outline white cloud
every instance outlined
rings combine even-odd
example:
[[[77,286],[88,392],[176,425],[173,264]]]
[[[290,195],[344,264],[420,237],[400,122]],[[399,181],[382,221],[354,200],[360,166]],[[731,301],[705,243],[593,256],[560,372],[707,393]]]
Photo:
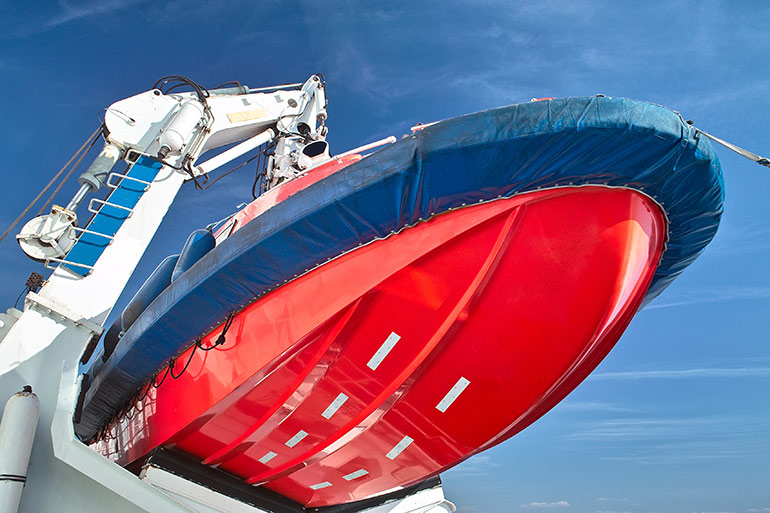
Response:
[[[651,418],[638,419],[630,418],[619,418],[587,423],[584,428],[567,437],[571,440],[596,440],[605,443],[612,441],[616,442],[645,440],[661,438],[668,439],[687,433],[696,425],[717,424],[726,423],[721,419],[685,419]]]
[[[592,374],[588,379],[592,381],[620,381],[650,379],[681,379],[704,378],[725,378],[758,377],[770,376],[770,367],[743,367],[741,368],[701,368],[670,370],[653,370],[637,371],[605,372]]]
[[[483,511],[474,506],[470,505],[457,505],[456,513],[484,513]]]
[[[59,3],[60,11],[55,15],[44,22],[43,26],[49,30],[63,24],[73,21],[87,18],[123,9],[146,0],[103,0],[98,2],[88,2],[80,4],[74,4],[67,1],[63,1]]]
[[[628,462],[635,465],[665,465],[700,464],[704,462],[735,460],[751,456],[770,455],[770,445],[767,440],[768,421],[758,416],[731,416],[722,415],[708,417],[656,418],[620,418],[578,423],[576,431],[566,437],[570,444],[580,440],[584,444],[595,444],[611,451],[598,456],[601,460]]]
[[[487,475],[491,469],[501,466],[500,464],[492,461],[491,457],[487,454],[480,454],[474,456],[449,470],[445,474],[450,474],[455,477],[474,477]]]
[[[69,23],[96,17],[101,15],[106,16],[133,6],[137,4],[146,2],[148,0],[108,0],[76,3],[63,0],[58,3],[58,8],[47,8],[45,13],[54,12],[51,16],[33,24],[18,24],[15,30],[10,31],[3,35],[4,38],[22,38],[47,32]]]
[[[741,220],[740,224],[731,224],[727,226],[721,227],[714,239],[708,248],[708,252],[712,255],[722,255],[731,257],[737,255],[753,254],[765,252],[770,250],[770,227],[756,221],[747,221]],[[770,93],[770,89],[764,93],[766,94]],[[705,126],[703,130],[708,130]],[[739,92],[735,94],[743,94]]]
[[[610,403],[593,401],[579,402],[570,402],[569,401],[561,403],[558,407],[560,411],[565,411],[588,412],[592,411],[599,412],[632,412],[633,410]]]
[[[766,299],[770,298],[770,287],[746,287],[725,286],[703,289],[691,290],[686,297],[678,298],[674,297],[666,298],[669,300],[655,300],[649,305],[645,307],[643,311],[689,305],[716,303],[732,301]]]
[[[550,502],[533,502],[526,504],[521,505],[522,508],[553,508],[568,507],[571,505],[567,501],[561,500],[560,501]]]
[[[753,513],[770,513],[770,507],[766,507],[764,508],[753,508],[747,509],[748,512]]]

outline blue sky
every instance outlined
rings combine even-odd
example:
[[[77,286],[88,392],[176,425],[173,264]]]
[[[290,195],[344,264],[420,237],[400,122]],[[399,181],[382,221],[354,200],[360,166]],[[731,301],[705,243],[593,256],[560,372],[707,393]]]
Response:
[[[761,154],[770,155],[770,42],[767,36],[768,2],[668,2],[458,1],[370,3],[349,1],[157,2],[108,0],[52,3],[0,0],[0,95],[2,106],[0,169],[6,182],[0,190],[0,224],[3,230],[94,129],[104,108],[118,99],[146,90],[160,76],[178,72],[209,86],[236,79],[255,87],[303,80],[313,72],[323,72],[328,79],[330,142],[334,153],[393,134],[399,136],[415,124],[544,96],[610,95],[644,99],[679,110],[698,127]],[[770,512],[770,270],[767,265],[770,254],[770,171],[719,148],[726,179],[726,208],[719,234],[698,261],[637,317],[612,353],[570,397],[522,434],[444,474],[445,491],[461,512]],[[179,249],[189,232],[229,213],[250,197],[249,171],[228,176],[206,194],[186,186],[125,292],[129,298],[162,257]],[[26,259],[12,240],[0,242],[2,304],[14,303],[29,272],[42,267]],[[66,203],[75,187],[64,188],[58,203]]]

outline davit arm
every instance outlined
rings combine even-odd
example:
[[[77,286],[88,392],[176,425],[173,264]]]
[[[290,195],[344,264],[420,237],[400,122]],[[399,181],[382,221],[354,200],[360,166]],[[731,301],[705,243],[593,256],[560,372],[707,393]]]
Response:
[[[303,83],[253,89],[237,83],[233,86],[207,90],[184,77],[172,76],[159,79],[150,90],[119,101],[107,108],[103,127],[104,147],[85,172],[79,177],[80,189],[65,208],[54,207],[51,213],[34,219],[28,223],[17,237],[25,253],[37,260],[63,259],[75,243],[78,234],[76,210],[88,195],[97,191],[105,184],[114,188],[109,177],[120,160],[133,164],[143,156],[154,159],[194,181],[264,144],[275,148],[268,160],[266,182],[271,187],[295,177],[319,161],[329,158],[325,121],[327,102],[323,77],[315,74]],[[202,162],[201,158],[206,153],[227,146],[231,146]],[[173,92],[180,86],[188,86],[192,92]]]

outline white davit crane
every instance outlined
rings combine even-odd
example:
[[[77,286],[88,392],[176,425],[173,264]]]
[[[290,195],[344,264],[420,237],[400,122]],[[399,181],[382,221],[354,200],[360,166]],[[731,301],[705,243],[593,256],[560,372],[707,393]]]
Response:
[[[16,237],[26,254],[54,269],[39,291],[28,292],[22,313],[12,308],[0,316],[0,397],[9,398],[0,429],[0,512],[47,512],[236,512],[291,511],[282,506],[259,506],[158,469],[136,475],[91,450],[74,435],[73,418],[78,407],[80,380],[79,363],[87,360],[109,314],[184,181],[205,181],[207,174],[266,144],[274,145],[274,155],[268,160],[266,181],[269,188],[303,173],[306,169],[330,157],[326,140],[326,98],[323,76],[313,75],[305,83],[253,89],[239,84],[208,90],[181,76],[163,77],[148,91],[114,103],[106,111],[103,128],[104,148],[79,179],[81,187],[66,207],[53,206],[50,213],[30,220]],[[87,206],[97,220],[104,209],[121,209],[130,213],[111,231],[79,227],[76,211],[89,195],[106,186],[116,191],[128,182],[134,185],[131,201],[91,198]],[[374,513],[440,512],[455,511],[438,484],[366,509]],[[140,161],[151,161],[158,174],[145,181],[113,170],[121,159],[131,166]],[[105,244],[87,254],[72,255],[77,242],[84,236],[100,238]],[[198,161],[207,151],[230,146],[209,159]],[[191,92],[173,92],[180,86],[187,86]]]

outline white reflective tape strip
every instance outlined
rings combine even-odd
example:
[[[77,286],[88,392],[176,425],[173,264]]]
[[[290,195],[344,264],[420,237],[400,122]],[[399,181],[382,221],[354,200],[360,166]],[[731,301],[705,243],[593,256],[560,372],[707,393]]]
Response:
[[[344,393],[340,393],[324,411],[322,415],[325,419],[330,419],[347,400],[348,396]]]
[[[294,436],[285,443],[286,446],[291,448],[298,444],[300,441],[306,437],[308,433],[303,430],[299,430]]]
[[[370,369],[375,370],[398,342],[401,337],[394,332],[392,332],[369,361],[367,365]]]
[[[404,438],[386,454],[386,457],[393,460],[407,448],[414,440],[408,436],[404,436]]]
[[[258,460],[261,463],[265,464],[277,456],[277,453],[273,452],[274,451],[269,451]]]
[[[445,412],[457,398],[465,389],[469,385],[470,381],[463,377],[461,377],[445,396],[437,405],[436,407],[440,412]]]
[[[311,489],[316,490],[321,489],[332,486],[331,482],[326,481],[324,482],[318,483],[310,486]]]
[[[360,469],[344,476],[343,475],[343,479],[350,481],[368,474],[368,471],[364,469]]]

